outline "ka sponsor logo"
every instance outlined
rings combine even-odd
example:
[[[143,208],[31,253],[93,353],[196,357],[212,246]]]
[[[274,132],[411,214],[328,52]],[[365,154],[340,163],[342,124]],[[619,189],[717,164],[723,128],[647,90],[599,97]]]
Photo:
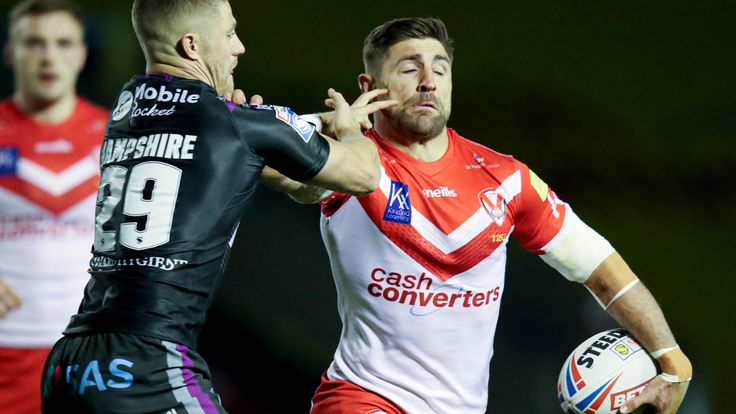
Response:
[[[503,224],[506,214],[506,203],[501,194],[494,190],[487,190],[479,194],[480,202],[495,223],[499,226]]]
[[[408,185],[401,182],[395,181],[392,180],[388,197],[387,205],[385,210],[383,220],[404,224],[411,224],[411,206]]]
[[[18,154],[18,149],[15,147],[0,147],[0,177],[7,176],[11,176],[15,175],[17,170]]]

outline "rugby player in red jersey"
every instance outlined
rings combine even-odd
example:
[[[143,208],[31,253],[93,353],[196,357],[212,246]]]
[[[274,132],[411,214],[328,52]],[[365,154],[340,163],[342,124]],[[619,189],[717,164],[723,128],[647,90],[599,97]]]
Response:
[[[374,128],[366,132],[379,148],[382,170],[379,189],[367,195],[325,194],[309,186],[285,179],[269,182],[301,202],[322,201],[321,231],[327,248],[338,293],[338,307],[343,326],[338,349],[313,398],[312,414],[364,413],[417,414],[482,414],[486,410],[490,359],[503,290],[508,236],[513,236],[569,280],[586,285],[606,310],[656,357],[663,371],[636,397],[626,403],[621,412],[628,412],[645,402],[654,405],[659,413],[674,414],[684,397],[692,371],[691,363],[678,346],[656,301],[608,241],[589,227],[526,164],[472,141],[446,126],[451,110],[453,48],[444,25],[439,19],[411,18],[392,20],[374,29],[365,40],[363,55],[366,72],[358,77],[362,92],[384,87],[399,104],[374,114]],[[323,115],[325,124],[329,127],[329,115]]]
[[[93,240],[95,199],[99,177],[98,154],[107,116],[106,110],[77,95],[76,83],[87,54],[83,38],[83,20],[75,3],[63,0],[26,0],[14,6],[8,16],[8,42],[5,47],[6,60],[12,68],[15,80],[13,96],[0,101],[0,404],[3,414],[40,413],[40,385],[42,367],[49,350],[79,306],[84,285],[88,279],[88,252]]]

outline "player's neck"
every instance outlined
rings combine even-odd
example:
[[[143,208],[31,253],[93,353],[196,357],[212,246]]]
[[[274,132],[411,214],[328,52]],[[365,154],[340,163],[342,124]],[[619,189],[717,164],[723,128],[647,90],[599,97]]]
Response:
[[[189,64],[178,62],[167,62],[163,58],[161,62],[147,64],[146,71],[147,74],[162,74],[171,75],[180,78],[198,80],[214,87],[214,81],[205,70],[194,64]]]
[[[77,96],[73,91],[53,101],[48,101],[36,98],[29,94],[24,93],[21,91],[16,91],[13,96],[13,102],[19,110],[29,116],[36,121],[47,124],[58,124],[63,122],[71,117],[75,109],[77,101]]]
[[[427,162],[433,162],[439,160],[446,152],[449,146],[449,140],[447,128],[443,128],[441,132],[437,135],[432,137],[418,137],[413,135],[406,131],[393,128],[386,124],[379,121],[374,124],[374,129],[383,140],[405,153],[420,161]]]

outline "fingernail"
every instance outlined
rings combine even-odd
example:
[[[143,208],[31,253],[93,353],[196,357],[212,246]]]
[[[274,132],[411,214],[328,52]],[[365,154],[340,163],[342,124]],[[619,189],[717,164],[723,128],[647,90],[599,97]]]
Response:
[[[629,412],[629,408],[625,406],[621,408],[620,411],[623,414],[625,414]]]

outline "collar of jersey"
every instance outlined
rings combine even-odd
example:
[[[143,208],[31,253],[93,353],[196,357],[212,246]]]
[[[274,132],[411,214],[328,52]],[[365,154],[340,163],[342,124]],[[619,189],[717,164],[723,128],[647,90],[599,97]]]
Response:
[[[415,171],[419,171],[427,175],[432,176],[437,174],[444,170],[452,161],[456,152],[457,133],[452,128],[447,128],[448,138],[448,147],[445,153],[438,160],[430,162],[421,161],[417,159],[397,148],[387,141],[381,138],[379,134],[373,129],[366,132],[366,135],[373,139],[376,143],[379,149],[390,157],[395,159],[402,164],[409,166]]]

